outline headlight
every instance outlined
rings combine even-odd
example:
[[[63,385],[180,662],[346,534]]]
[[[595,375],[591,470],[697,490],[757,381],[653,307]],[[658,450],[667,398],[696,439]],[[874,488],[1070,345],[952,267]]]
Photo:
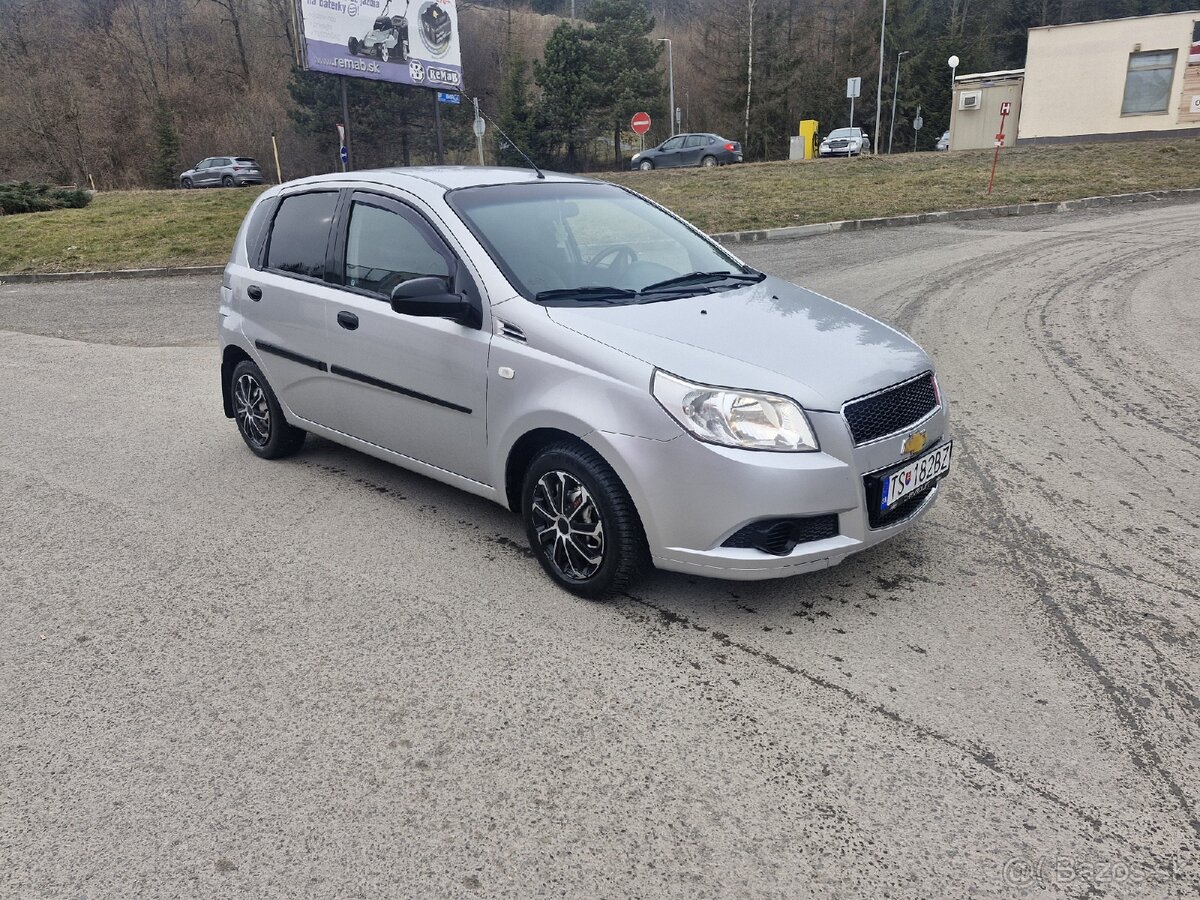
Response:
[[[673,418],[691,434],[702,441],[747,449],[798,452],[817,451],[818,443],[804,412],[795,402],[782,396],[690,383],[656,369],[651,384],[652,394]]]

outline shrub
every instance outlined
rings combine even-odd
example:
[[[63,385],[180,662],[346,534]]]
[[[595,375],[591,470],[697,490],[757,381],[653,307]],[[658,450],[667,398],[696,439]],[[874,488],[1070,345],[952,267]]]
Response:
[[[79,188],[69,187],[54,187],[44,184],[36,184],[27,181],[0,183],[0,215],[47,211],[62,208],[83,208],[91,202],[92,196],[90,192]]]

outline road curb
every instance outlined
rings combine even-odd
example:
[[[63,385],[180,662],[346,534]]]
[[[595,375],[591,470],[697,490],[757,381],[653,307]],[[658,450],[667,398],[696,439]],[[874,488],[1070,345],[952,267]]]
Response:
[[[51,273],[18,273],[8,274],[0,273],[0,284],[11,284],[119,279],[134,279],[173,276],[206,275],[223,273],[224,266],[164,267],[145,269]]]
[[[791,240],[842,232],[861,231],[944,222],[952,222],[1067,212],[1145,202],[1182,201],[1200,201],[1200,188],[1147,191],[1116,195],[1083,198],[1074,200],[1037,202],[875,218],[841,221],[768,229],[712,234],[713,238],[724,244],[737,244]]]

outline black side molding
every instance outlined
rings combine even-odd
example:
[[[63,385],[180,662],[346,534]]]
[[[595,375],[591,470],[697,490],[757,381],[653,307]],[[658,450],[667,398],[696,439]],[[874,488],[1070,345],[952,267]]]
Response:
[[[272,354],[315,369],[324,372],[329,370],[327,364],[318,360],[287,350],[266,342],[255,340],[255,347],[265,353]]]
[[[445,408],[471,415],[472,410],[457,404],[417,392],[373,377],[365,374],[346,369],[337,365],[331,365],[329,371],[333,374],[354,380]]]

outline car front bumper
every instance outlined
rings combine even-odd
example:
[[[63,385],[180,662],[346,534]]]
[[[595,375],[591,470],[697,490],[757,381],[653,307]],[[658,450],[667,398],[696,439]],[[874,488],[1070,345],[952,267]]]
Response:
[[[944,439],[946,426],[944,407],[940,407],[924,421],[896,435],[855,448],[843,417],[836,413],[808,413],[823,450],[812,453],[782,453],[741,450],[703,443],[685,434],[669,441],[653,440],[596,431],[584,438],[610,461],[629,490],[641,516],[655,565],[660,569],[735,580],[754,580],[783,577],[836,565],[848,556],[902,533],[921,519],[937,499],[939,481],[900,522],[872,529],[868,515],[865,476],[907,460],[900,445],[915,430],[925,431],[931,447]],[[837,536],[797,544],[789,554],[776,555],[752,548],[722,546],[746,525],[766,519],[832,515],[837,515]]]

